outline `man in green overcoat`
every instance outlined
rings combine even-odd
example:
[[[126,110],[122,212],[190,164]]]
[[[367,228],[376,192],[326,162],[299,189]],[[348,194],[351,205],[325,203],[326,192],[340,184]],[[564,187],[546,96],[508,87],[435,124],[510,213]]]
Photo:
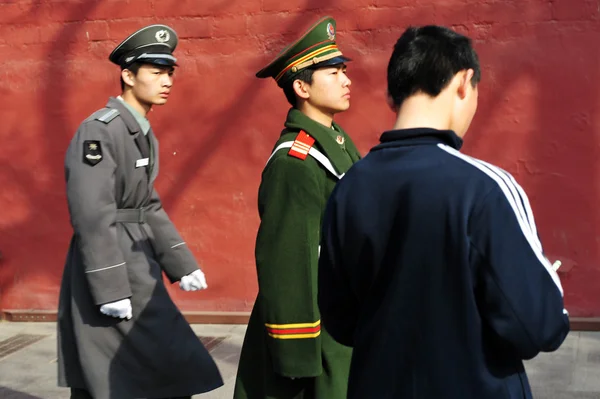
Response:
[[[258,197],[259,214],[261,219],[255,251],[259,291],[251,316],[243,345],[234,394],[234,399],[341,399],[346,397],[351,349],[335,342],[321,325],[317,301],[317,272],[321,224],[326,202],[336,183],[361,156],[350,138],[333,120],[335,114],[346,111],[350,104],[350,80],[347,76],[345,62],[350,60],[343,56],[336,43],[336,24],[334,18],[326,17],[318,21],[299,39],[287,47],[268,65],[255,75],[260,78],[274,78],[292,106],[285,122],[285,126],[264,169]]]

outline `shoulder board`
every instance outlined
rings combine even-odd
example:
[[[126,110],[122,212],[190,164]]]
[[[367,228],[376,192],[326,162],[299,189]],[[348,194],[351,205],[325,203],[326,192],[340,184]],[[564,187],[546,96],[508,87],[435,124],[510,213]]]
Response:
[[[110,108],[105,111],[99,113],[95,118],[95,119],[107,124],[110,122],[120,114],[118,109],[112,108]]]
[[[313,138],[304,131],[300,131],[292,145],[288,153],[288,155],[304,160],[307,158],[308,154],[314,143],[315,139]]]

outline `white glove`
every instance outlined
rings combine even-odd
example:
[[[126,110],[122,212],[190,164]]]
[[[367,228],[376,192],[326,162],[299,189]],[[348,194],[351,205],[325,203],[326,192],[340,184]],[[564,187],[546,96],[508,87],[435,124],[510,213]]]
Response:
[[[560,268],[561,264],[562,264],[560,260],[556,260],[558,261],[555,261],[552,265],[553,270],[556,271]]]
[[[125,299],[114,302],[101,305],[100,312],[106,315],[117,318],[125,318],[128,320],[132,318],[132,309],[131,302],[129,298]]]
[[[179,284],[181,289],[185,291],[193,291],[205,289],[208,287],[206,281],[204,273],[199,269],[183,277],[182,277]]]

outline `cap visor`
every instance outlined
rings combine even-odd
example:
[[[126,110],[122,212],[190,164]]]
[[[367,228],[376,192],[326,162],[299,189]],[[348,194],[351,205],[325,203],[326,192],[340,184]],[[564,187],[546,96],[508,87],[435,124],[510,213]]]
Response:
[[[137,62],[144,63],[153,64],[161,66],[178,66],[178,64],[174,61],[170,59],[156,58],[148,58],[146,59],[138,59]]]
[[[351,61],[351,59],[342,55],[342,56],[335,57],[331,59],[320,62],[315,65],[314,64],[314,68],[319,68],[323,67],[336,65]]]

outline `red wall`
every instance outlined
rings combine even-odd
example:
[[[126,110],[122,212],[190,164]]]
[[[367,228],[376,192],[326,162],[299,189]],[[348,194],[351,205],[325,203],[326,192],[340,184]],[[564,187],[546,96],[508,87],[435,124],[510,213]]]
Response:
[[[497,164],[513,173],[529,194],[548,256],[563,260],[563,280],[568,308],[574,316],[600,316],[599,269],[600,212],[597,208],[599,189],[600,66],[599,61],[600,26],[596,1],[586,0],[420,0],[194,0],[69,0],[5,0],[0,3],[0,127],[0,309],[55,309],[63,264],[71,232],[64,193],[63,158],[68,142],[82,119],[104,105],[108,96],[118,94],[118,69],[106,60],[113,47],[131,32],[149,23],[167,23],[181,35],[176,54],[181,62],[170,103],[153,111],[149,117],[161,142],[161,173],[157,184],[167,210],[201,262],[210,284],[206,292],[184,293],[173,287],[172,293],[184,310],[243,311],[251,309],[257,287],[252,252],[258,223],[256,197],[261,171],[280,130],[288,106],[274,82],[255,79],[253,74],[303,28],[325,13],[338,19],[338,41],[343,51],[355,59],[348,70],[353,82],[353,107],[338,119],[365,153],[376,142],[381,131],[392,126],[393,116],[384,103],[386,66],[394,42],[408,24],[436,23],[451,26],[475,39],[483,69],[479,110],[466,141],[465,152]]]

